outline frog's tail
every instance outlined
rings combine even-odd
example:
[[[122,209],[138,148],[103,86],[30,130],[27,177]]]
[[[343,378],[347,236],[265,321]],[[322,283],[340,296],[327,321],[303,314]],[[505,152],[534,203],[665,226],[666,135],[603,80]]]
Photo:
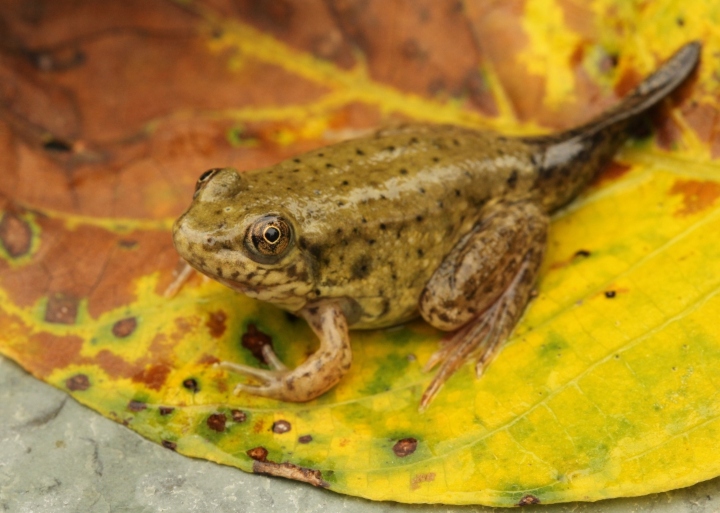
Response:
[[[536,146],[535,160],[539,171],[537,186],[545,200],[547,210],[552,210],[570,201],[597,172],[609,163],[617,149],[628,136],[629,129],[635,120],[657,104],[685,81],[698,64],[702,45],[696,41],[685,44],[657,70],[643,81],[618,104],[584,125],[553,136],[527,137],[526,142]]]

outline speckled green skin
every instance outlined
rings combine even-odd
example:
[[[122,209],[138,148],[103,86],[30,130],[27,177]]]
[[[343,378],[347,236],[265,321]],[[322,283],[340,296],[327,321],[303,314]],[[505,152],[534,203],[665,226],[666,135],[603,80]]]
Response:
[[[192,205],[176,222],[173,235],[178,252],[196,269],[252,297],[271,302],[308,318],[314,305],[333,303],[354,329],[378,328],[404,322],[416,316],[423,289],[461,239],[482,224],[489,211],[504,218],[507,234],[491,234],[505,250],[533,256],[529,264],[520,257],[510,276],[483,271],[485,276],[493,276],[488,298],[507,288],[520,269],[534,269],[520,285],[516,284],[504,301],[518,312],[509,317],[496,312],[511,329],[529,298],[542,250],[547,214],[572,199],[613,155],[633,119],[669,94],[693,70],[699,55],[699,44],[687,44],[616,107],[584,126],[554,136],[515,138],[451,126],[410,125],[384,130],[374,135],[319,149],[267,168],[239,173],[231,169],[219,169],[199,185]],[[245,234],[255,221],[267,215],[280,215],[293,226],[290,246],[277,261],[260,262],[248,251]],[[481,293],[459,294],[452,290],[454,261],[445,264],[447,291],[437,298],[426,320],[443,329],[455,329],[461,324],[439,320],[444,304],[450,313],[464,308],[469,296],[482,303]],[[514,239],[513,221],[532,224],[526,215],[536,216],[538,229],[524,238]],[[471,259],[483,259],[484,244],[475,244]],[[465,275],[463,286],[488,287]],[[503,246],[503,236],[513,240]]]
[[[177,222],[190,234],[176,243],[181,254],[201,271],[230,285],[239,280],[245,293],[296,311],[317,298],[351,298],[360,308],[351,316],[351,328],[375,328],[400,323],[417,315],[418,299],[431,274],[458,240],[477,222],[481,206],[498,197],[523,198],[534,192],[537,175],[528,144],[489,133],[472,131],[450,126],[417,126],[381,132],[376,136],[340,143],[273,166],[236,175],[234,171],[224,171],[203,189],[188,212]],[[266,268],[244,257],[243,236],[250,222],[267,213],[281,214],[293,223],[295,235],[294,248],[277,264]],[[215,190],[225,181],[232,182],[232,194],[218,195]]]

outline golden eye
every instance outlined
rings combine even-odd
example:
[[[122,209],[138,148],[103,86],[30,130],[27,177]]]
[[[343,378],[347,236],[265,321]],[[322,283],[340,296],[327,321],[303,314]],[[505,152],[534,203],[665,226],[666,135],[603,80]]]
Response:
[[[270,215],[261,218],[254,222],[250,227],[246,235],[246,244],[257,256],[264,257],[279,257],[283,255],[289,247],[292,241],[292,229],[290,224],[286,220],[279,216]]]

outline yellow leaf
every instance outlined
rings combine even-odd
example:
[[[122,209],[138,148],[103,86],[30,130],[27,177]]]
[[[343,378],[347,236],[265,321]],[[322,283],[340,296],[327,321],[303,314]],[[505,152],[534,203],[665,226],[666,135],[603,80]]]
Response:
[[[155,7],[140,18],[185,28],[177,41],[148,27],[133,31],[97,30],[115,23],[115,10],[92,20],[78,17],[72,34],[105,34],[80,39],[86,61],[50,52],[33,76],[22,62],[7,66],[15,108],[0,117],[0,202],[0,352],[92,408],[172,450],[254,472],[281,475],[339,492],[377,500],[506,506],[641,495],[687,485],[720,475],[714,449],[720,434],[720,403],[717,399],[720,340],[715,321],[720,304],[720,168],[714,159],[720,150],[715,133],[718,93],[714,56],[720,49],[720,5],[711,0],[661,1],[641,4],[615,0],[469,4],[462,10],[395,5],[397,17],[388,17],[386,7],[371,6],[365,15],[345,11],[329,13],[325,2],[306,2],[294,14],[243,12],[229,17],[196,3]],[[655,136],[627,145],[612,166],[587,191],[554,218],[536,299],[494,363],[479,381],[468,366],[453,376],[425,414],[417,411],[419,397],[431,377],[420,370],[443,335],[420,321],[384,330],[352,333],[354,367],[336,388],[309,404],[286,404],[231,392],[240,378],[212,366],[223,359],[257,366],[251,342],[268,336],[281,359],[294,366],[316,347],[316,339],[304,322],[195,275],[172,300],[163,296],[178,261],[168,234],[173,219],[190,200],[194,181],[202,170],[220,165],[257,167],[379,124],[407,119],[501,129],[518,134],[571,126],[610,104],[687,40],[703,40],[703,63],[694,82],[665,104],[655,120]],[[125,47],[144,55],[125,66]],[[59,39],[70,37],[61,22],[54,23]],[[332,21],[335,36],[323,40]]]

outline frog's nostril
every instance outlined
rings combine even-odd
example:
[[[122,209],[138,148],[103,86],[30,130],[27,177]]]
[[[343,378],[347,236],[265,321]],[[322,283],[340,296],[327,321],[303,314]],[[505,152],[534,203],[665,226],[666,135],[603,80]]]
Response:
[[[231,198],[238,194],[242,188],[242,180],[240,175],[234,168],[225,168],[216,171],[207,181],[197,194],[199,201],[209,202]]]

